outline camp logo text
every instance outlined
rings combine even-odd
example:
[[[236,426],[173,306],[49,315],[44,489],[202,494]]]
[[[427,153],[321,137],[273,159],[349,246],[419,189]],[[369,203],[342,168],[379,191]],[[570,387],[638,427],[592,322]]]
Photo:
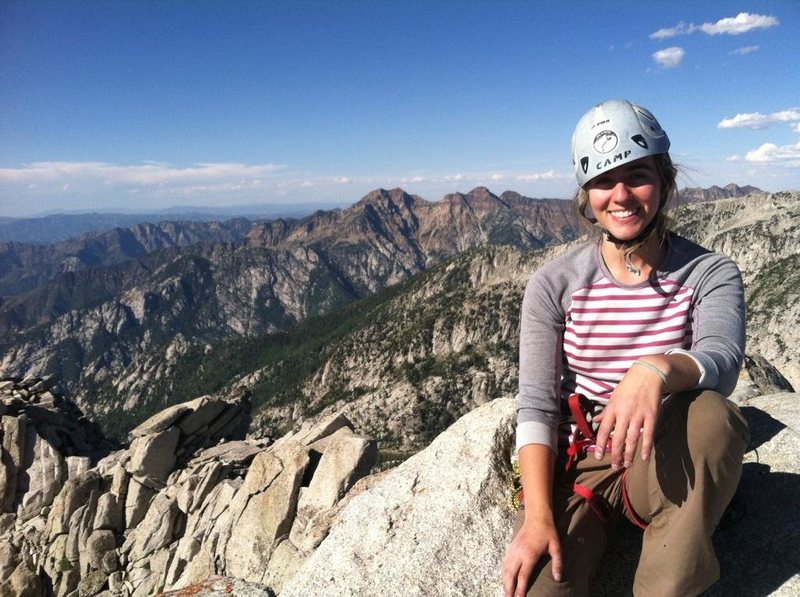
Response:
[[[626,151],[616,154],[606,159],[601,161],[596,164],[596,169],[601,170],[608,167],[615,163],[626,159],[631,154],[631,150],[626,150]]]

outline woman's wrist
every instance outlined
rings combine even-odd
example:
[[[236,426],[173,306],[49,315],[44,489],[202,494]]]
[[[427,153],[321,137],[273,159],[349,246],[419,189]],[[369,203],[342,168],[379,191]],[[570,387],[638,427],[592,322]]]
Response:
[[[643,359],[640,359],[633,362],[631,366],[639,366],[644,368],[656,374],[662,380],[665,389],[669,382],[668,375],[666,371],[657,365]]]

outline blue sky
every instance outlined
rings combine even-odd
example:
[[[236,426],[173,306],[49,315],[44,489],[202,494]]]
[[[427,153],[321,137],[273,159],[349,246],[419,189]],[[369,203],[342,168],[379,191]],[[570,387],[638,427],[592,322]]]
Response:
[[[0,215],[16,216],[71,209],[152,210],[176,205],[221,206],[276,202],[354,202],[372,189],[400,187],[430,200],[483,185],[498,193],[510,189],[532,197],[568,197],[575,191],[568,146],[575,122],[596,102],[615,97],[628,98],[653,110],[671,137],[673,158],[687,169],[681,186],[752,184],[771,191],[800,188],[800,1],[770,2],[520,2],[256,1],[4,0],[0,4]]]

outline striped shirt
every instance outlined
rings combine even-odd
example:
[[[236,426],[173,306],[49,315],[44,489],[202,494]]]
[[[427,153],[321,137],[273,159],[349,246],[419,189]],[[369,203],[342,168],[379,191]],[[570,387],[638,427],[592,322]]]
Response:
[[[622,288],[612,282],[600,281],[572,293],[570,307],[566,314],[563,348],[566,378],[562,384],[568,393],[577,392],[605,404],[616,386],[635,360],[647,355],[662,354],[671,349],[687,349],[691,347],[692,330],[691,307],[693,290],[674,281],[653,279],[644,287]]]
[[[734,388],[744,353],[744,299],[740,271],[729,258],[709,251],[679,236],[671,235],[665,261],[651,277],[635,285],[623,285],[616,281],[602,262],[599,243],[587,243],[547,264],[534,273],[526,289],[521,314],[519,391],[517,398],[517,447],[538,442],[556,449],[558,436],[567,433],[562,401],[576,391],[604,405],[633,362],[645,355],[681,352],[694,359],[702,374],[697,387],[715,389],[727,396]]]

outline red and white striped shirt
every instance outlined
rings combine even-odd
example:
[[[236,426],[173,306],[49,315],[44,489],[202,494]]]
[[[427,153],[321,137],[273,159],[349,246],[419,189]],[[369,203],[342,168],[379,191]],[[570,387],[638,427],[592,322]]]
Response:
[[[571,379],[565,380],[564,388],[571,392],[578,392],[605,405],[616,386],[621,380],[634,361],[646,355],[661,354],[673,348],[690,349],[692,340],[692,324],[691,309],[693,290],[669,279],[652,279],[649,286],[624,288],[603,279],[571,293],[571,307],[567,310],[563,340],[563,351],[568,373],[572,373]]]

